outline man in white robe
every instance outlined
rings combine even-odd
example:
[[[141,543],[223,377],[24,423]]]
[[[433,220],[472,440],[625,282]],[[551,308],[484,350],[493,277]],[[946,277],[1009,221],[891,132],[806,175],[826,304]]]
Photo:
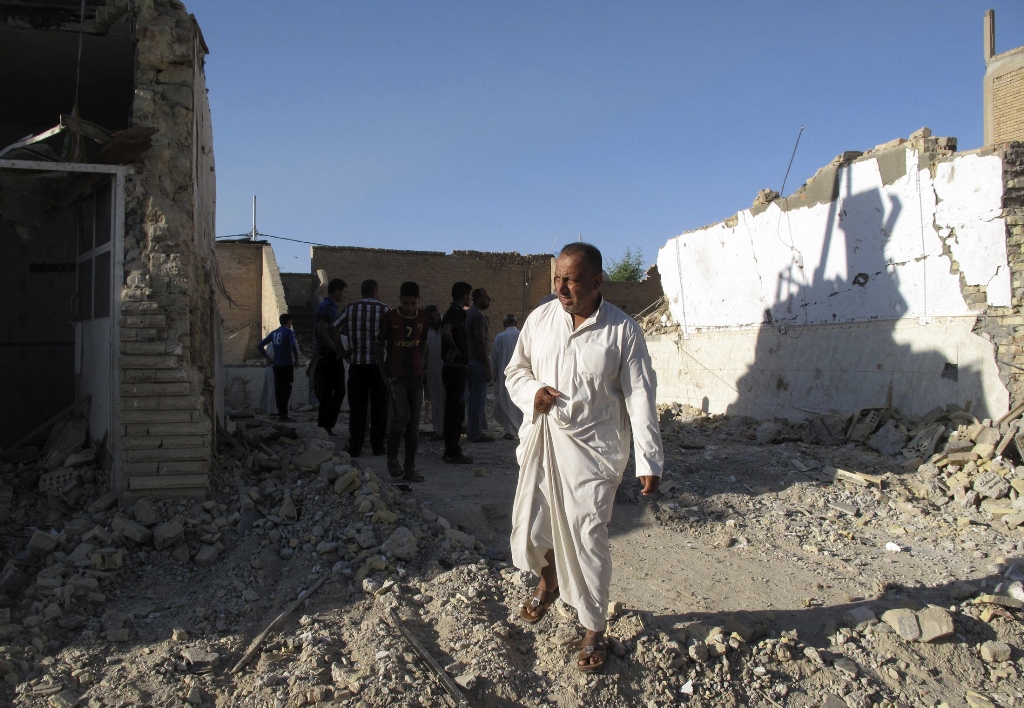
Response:
[[[527,319],[506,372],[509,395],[525,415],[517,451],[520,473],[513,513],[512,554],[516,567],[537,573],[541,578],[535,594],[520,610],[524,621],[537,622],[558,595],[577,610],[586,634],[577,666],[586,673],[602,670],[607,654],[603,633],[612,568],[607,526],[611,517],[615,493],[627,465],[632,432],[637,473],[646,496],[657,492],[664,460],[655,402],[656,379],[641,329],[636,322],[601,297],[599,290],[603,277],[600,251],[588,244],[572,243],[563,248],[557,260],[554,281],[558,299],[536,308]]]
[[[494,416],[496,420],[505,430],[505,439],[513,440],[517,438],[523,418],[523,413],[512,400],[508,392],[504,370],[510,361],[519,337],[518,323],[515,314],[507,314],[504,319],[504,331],[495,336],[492,347],[492,376],[495,388],[495,401]]]

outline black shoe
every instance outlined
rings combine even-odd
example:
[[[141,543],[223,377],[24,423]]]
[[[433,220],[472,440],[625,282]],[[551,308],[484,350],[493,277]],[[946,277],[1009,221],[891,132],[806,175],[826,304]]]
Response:
[[[325,426],[318,426],[320,427],[326,432],[329,437],[335,436],[335,434],[333,430],[333,428],[329,428]]]
[[[461,454],[450,456],[445,456],[442,458],[444,463],[455,464],[470,464],[474,461],[465,455],[460,453]]]
[[[425,481],[425,479],[415,468],[407,467],[404,472],[402,479],[404,481],[417,483],[421,483]]]
[[[359,457],[360,451],[355,450],[351,449],[349,445],[345,445],[343,449],[345,453],[348,453],[351,458],[355,458]]]
[[[470,439],[469,442],[476,443],[487,443],[492,442],[496,439],[485,434],[481,434],[481,436],[475,439]]]
[[[389,459],[386,464],[388,472],[392,478],[399,478],[403,476],[403,468],[397,459]]]

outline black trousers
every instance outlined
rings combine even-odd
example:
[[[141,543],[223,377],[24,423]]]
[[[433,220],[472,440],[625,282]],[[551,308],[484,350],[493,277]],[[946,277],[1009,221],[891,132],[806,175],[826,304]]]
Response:
[[[369,408],[370,438],[371,448],[374,455],[384,455],[386,450],[385,444],[389,395],[388,388],[378,364],[349,364],[348,390],[350,411],[349,426],[349,452],[354,456],[361,452],[365,440],[368,414]]]
[[[340,409],[346,393],[343,362],[332,351],[320,355],[314,373],[314,391],[319,402],[318,417],[318,426],[327,430],[333,429],[337,422]]]
[[[284,366],[279,366],[275,365],[273,368],[275,388],[275,396],[278,413],[280,418],[287,418],[289,413],[289,403],[292,391],[294,378],[294,367],[290,365]]]
[[[443,434],[445,446],[444,457],[458,456],[462,451],[460,443],[461,432],[465,417],[465,395],[468,371],[466,367],[442,366],[442,382],[445,392],[445,401]]]

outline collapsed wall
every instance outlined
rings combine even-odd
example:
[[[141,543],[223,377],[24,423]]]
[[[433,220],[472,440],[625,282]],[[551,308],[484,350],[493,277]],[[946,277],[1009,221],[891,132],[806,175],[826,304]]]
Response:
[[[1024,344],[1024,319],[1016,313],[1024,295],[1024,261],[1021,230],[1024,144],[1012,143],[955,155],[955,138],[932,138],[926,128],[905,141],[897,140],[864,153],[843,153],[788,199],[763,191],[755,205],[723,221],[671,239],[659,253],[658,266],[677,331],[648,338],[659,377],[659,399],[688,402],[707,411],[795,419],[831,411],[845,413],[864,407],[885,405],[891,387],[893,405],[907,415],[921,415],[937,405],[970,403],[978,417],[1001,416],[1011,399],[1020,400]]]
[[[197,23],[178,0],[138,0],[132,3],[135,33],[135,90],[130,123],[160,128],[136,173],[127,179],[124,280],[121,296],[121,423],[123,463],[115,475],[115,489],[129,495],[202,494],[207,490],[213,449],[216,389],[215,340],[219,319],[212,291],[215,185],[211,119],[203,70],[204,57],[208,52]]]

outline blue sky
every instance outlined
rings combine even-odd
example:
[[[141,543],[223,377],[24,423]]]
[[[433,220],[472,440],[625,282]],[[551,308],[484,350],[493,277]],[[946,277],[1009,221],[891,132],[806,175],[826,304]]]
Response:
[[[206,64],[218,178],[217,227],[220,237],[250,230],[251,196],[259,195],[258,228],[263,233],[327,244],[404,249],[549,252],[582,235],[613,259],[638,246],[649,264],[667,239],[745,209],[764,186],[779,190],[800,125],[806,126],[785,192],[789,193],[843,150],[864,150],[928,125],[934,134],[958,136],[961,151],[982,145],[982,14],[995,7],[998,52],[1024,44],[1024,4],[1016,0],[793,2],[355,2],[184,0],[199,21],[211,52]],[[309,246],[273,241],[282,272],[309,272]]]

